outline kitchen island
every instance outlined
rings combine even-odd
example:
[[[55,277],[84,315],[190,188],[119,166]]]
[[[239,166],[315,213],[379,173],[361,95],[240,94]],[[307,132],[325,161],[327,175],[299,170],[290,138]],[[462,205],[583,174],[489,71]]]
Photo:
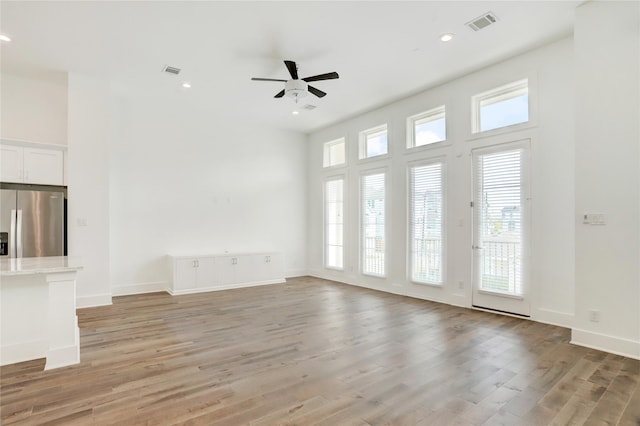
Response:
[[[45,370],[76,364],[80,362],[80,350],[79,331],[76,313],[76,274],[82,267],[78,259],[64,256],[55,257],[25,258],[5,258],[0,261],[0,366],[40,358],[46,358]]]

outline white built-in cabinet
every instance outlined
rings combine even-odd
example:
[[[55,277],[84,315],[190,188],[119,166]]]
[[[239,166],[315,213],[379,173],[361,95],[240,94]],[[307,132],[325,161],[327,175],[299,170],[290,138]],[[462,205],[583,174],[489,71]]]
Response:
[[[282,254],[278,253],[254,253],[250,254],[234,254],[183,256],[168,256],[172,273],[172,284],[169,290],[171,294],[183,294],[227,289],[285,282],[284,273],[284,264]]]
[[[4,182],[37,184],[50,185],[64,185],[64,151],[62,147],[25,146],[18,144],[11,144],[3,141],[0,145],[0,181]]]

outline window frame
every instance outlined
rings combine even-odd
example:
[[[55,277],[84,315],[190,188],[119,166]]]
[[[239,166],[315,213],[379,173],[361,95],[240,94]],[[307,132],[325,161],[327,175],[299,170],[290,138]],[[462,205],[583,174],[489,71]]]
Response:
[[[410,151],[438,147],[447,144],[448,127],[446,113],[446,104],[441,105],[430,109],[417,114],[412,115],[406,118],[406,149]],[[441,114],[445,122],[445,138],[442,140],[422,145],[416,145],[415,131],[416,123],[417,121],[434,117],[440,116]],[[426,121],[428,122],[437,120],[439,117]]]
[[[328,141],[323,143],[323,163],[322,165],[323,169],[329,169],[334,168],[345,167],[348,165],[347,146],[347,138],[344,136],[339,138]],[[334,145],[342,143],[344,147],[344,162],[336,164],[327,164],[327,161],[330,157],[330,148]]]
[[[409,162],[406,167],[407,185],[407,194],[406,198],[407,204],[407,257],[406,261],[407,267],[407,278],[410,283],[439,288],[444,288],[447,278],[447,177],[447,159],[445,155],[440,155]],[[436,283],[432,282],[415,280],[413,276],[413,228],[414,224],[413,215],[413,193],[412,170],[416,167],[428,166],[433,164],[441,164],[441,170],[441,218],[441,283]]]
[[[339,175],[334,175],[326,177],[323,181],[323,267],[328,270],[343,271],[345,270],[345,240],[346,212],[346,199],[345,195],[347,190],[347,180],[346,175],[341,174]],[[327,184],[334,181],[342,181],[342,227],[343,225],[342,234],[342,267],[330,266],[327,264],[328,242],[327,234],[328,230],[327,223]]]
[[[359,208],[359,256],[359,271],[361,275],[378,278],[388,278],[388,251],[386,250],[388,243],[388,225],[387,220],[389,211],[388,194],[389,173],[387,167],[378,168],[363,170],[359,173],[359,182],[358,180],[359,192],[358,200]],[[364,268],[365,262],[365,247],[363,243],[365,236],[365,232],[364,211],[363,207],[364,201],[364,177],[381,174],[384,176],[384,226],[383,230],[384,250],[383,274],[378,274],[370,272],[365,272]]]
[[[389,127],[388,122],[365,130],[363,130],[358,133],[359,147],[359,155],[358,157],[360,161],[373,161],[382,159],[390,157],[391,145],[389,139]],[[376,135],[378,133],[382,133],[384,132],[387,136],[387,148],[386,153],[370,157],[366,156],[367,148],[367,138],[372,135]]]
[[[527,76],[505,84],[501,85],[471,96],[471,136],[475,137],[494,134],[530,126],[534,124],[534,109],[532,99],[532,78]],[[525,90],[528,98],[528,117],[527,121],[511,124],[504,126],[486,130],[481,130],[481,104],[483,101],[495,99],[490,105],[511,99],[521,96]]]

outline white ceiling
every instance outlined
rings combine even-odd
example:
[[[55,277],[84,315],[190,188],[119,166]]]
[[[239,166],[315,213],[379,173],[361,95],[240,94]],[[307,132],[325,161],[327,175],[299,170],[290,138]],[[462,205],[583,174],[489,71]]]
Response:
[[[575,7],[583,1],[439,1],[277,2],[155,1],[117,2],[113,1],[33,2],[3,0],[0,4],[1,32],[14,40],[1,46],[2,72],[52,74],[68,71],[96,75],[110,80],[115,90],[128,96],[143,96],[161,102],[184,102],[188,107],[201,109],[225,120],[241,119],[285,129],[307,132],[374,108],[572,33]],[[274,95],[283,88],[283,83],[250,81],[251,77],[288,79],[283,59],[296,60],[301,77],[336,71],[341,79],[317,82],[313,85],[329,94],[324,98],[305,98],[318,107],[312,111],[302,110],[298,117],[290,114],[297,107],[290,98],[274,99]],[[465,26],[466,22],[490,10],[500,19],[497,23],[475,33]],[[179,77],[160,73],[165,63],[184,69]],[[443,44],[438,37],[444,33],[456,33],[454,40]],[[183,80],[192,83],[191,90],[180,87]]]

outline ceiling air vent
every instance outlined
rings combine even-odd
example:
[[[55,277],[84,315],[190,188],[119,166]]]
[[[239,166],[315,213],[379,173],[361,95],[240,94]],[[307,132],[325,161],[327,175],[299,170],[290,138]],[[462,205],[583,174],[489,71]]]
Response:
[[[302,108],[308,110],[312,110],[316,108],[316,106],[315,105],[307,104],[302,107]]]
[[[497,19],[496,15],[491,12],[488,12],[470,21],[465,24],[474,31],[478,31],[490,25],[495,23],[499,19]]]
[[[171,74],[178,75],[181,71],[181,69],[167,65],[165,65],[162,71]]]

